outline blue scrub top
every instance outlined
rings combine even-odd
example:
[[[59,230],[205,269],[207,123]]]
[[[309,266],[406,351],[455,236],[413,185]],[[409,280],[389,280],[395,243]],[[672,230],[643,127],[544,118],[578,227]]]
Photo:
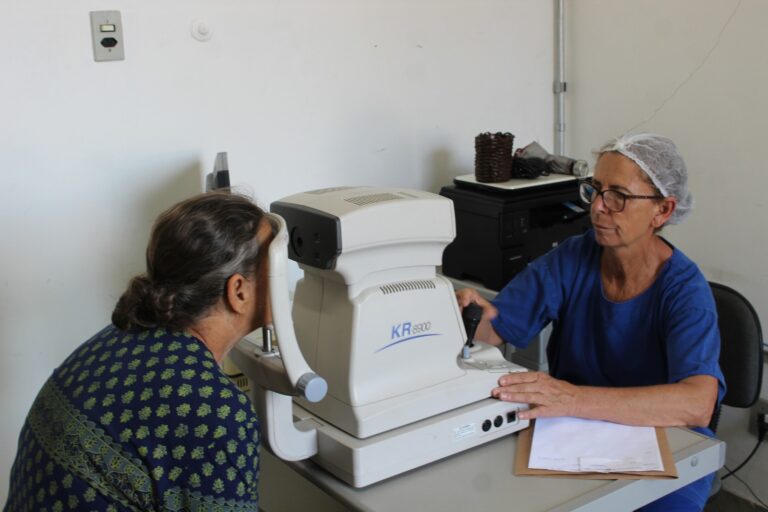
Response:
[[[619,303],[608,300],[603,293],[600,266],[601,247],[596,243],[593,230],[569,239],[533,262],[504,288],[493,302],[500,314],[491,323],[502,339],[518,347],[524,347],[549,321],[553,322],[553,331],[547,349],[550,372],[554,377],[579,385],[623,387],[673,383],[694,375],[711,375],[718,379],[720,400],[725,392],[724,378],[718,364],[720,342],[715,303],[708,282],[695,264],[676,248],[651,286],[635,298]],[[709,429],[696,429],[710,435]]]

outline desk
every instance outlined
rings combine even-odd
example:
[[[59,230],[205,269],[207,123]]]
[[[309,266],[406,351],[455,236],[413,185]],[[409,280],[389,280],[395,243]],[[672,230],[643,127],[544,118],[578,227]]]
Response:
[[[262,509],[266,512],[314,511],[320,512],[413,510],[417,511],[438,510],[442,512],[475,510],[480,511],[510,510],[563,512],[567,511],[614,512],[633,509],[648,503],[722,467],[725,455],[725,443],[685,429],[667,428],[667,435],[679,475],[678,479],[662,480],[587,480],[513,476],[513,465],[517,436],[511,435],[362,489],[351,488],[309,461],[286,463],[267,453],[262,453],[262,469],[260,485]]]

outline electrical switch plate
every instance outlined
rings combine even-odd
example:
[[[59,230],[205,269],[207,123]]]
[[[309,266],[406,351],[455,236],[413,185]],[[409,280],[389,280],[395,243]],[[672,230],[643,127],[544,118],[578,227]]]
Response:
[[[124,60],[124,49],[123,30],[120,11],[90,11],[92,41],[95,61],[99,62],[103,61]]]

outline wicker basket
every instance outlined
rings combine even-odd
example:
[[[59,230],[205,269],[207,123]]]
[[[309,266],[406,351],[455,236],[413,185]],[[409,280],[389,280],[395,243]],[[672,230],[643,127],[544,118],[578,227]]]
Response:
[[[475,161],[475,177],[478,182],[489,183],[503,182],[509,180],[511,176],[512,164],[512,151],[514,135],[510,133],[491,133],[486,132],[480,134],[475,137],[475,148],[476,152]]]

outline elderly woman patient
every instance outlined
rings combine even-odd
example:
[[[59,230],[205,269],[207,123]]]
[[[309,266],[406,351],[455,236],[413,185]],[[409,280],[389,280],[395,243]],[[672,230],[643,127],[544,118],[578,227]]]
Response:
[[[147,272],[133,279],[115,307],[111,323],[79,347],[53,372],[34,402],[20,436],[17,456],[12,471],[6,511],[112,511],[187,510],[257,511],[259,423],[248,400],[218,368],[223,357],[242,336],[270,321],[267,293],[267,247],[273,235],[264,213],[246,197],[223,193],[209,193],[188,199],[163,213],[155,223],[146,254]]]
[[[456,293],[461,308],[472,302],[482,305],[484,313],[476,338],[496,344],[507,342],[523,348],[550,320],[554,327],[547,349],[550,374],[535,372],[505,375],[491,394],[502,400],[531,403],[532,409],[519,415],[523,418],[566,416],[605,420],[625,424],[655,426],[687,426],[712,436],[707,426],[716,404],[724,393],[724,380],[718,364],[720,342],[715,305],[707,280],[693,262],[658,234],[664,225],[680,223],[691,210],[692,198],[688,189],[686,165],[671,140],[651,133],[622,136],[601,148],[592,181],[580,184],[581,197],[591,205],[592,230],[566,241],[526,267],[490,303],[469,288]],[[711,474],[643,508],[657,511],[702,510],[711,484]]]

